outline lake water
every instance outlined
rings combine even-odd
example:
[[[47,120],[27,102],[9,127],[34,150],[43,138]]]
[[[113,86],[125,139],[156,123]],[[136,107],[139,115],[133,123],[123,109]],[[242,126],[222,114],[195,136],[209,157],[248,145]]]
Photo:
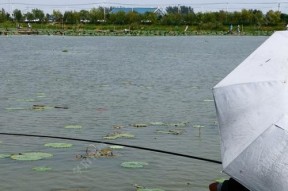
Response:
[[[0,132],[9,132],[61,136],[106,141],[103,137],[114,132],[130,133],[136,137],[130,139],[120,138],[110,141],[112,142],[154,148],[217,160],[221,160],[220,155],[220,145],[214,105],[211,88],[215,85],[262,43],[268,37],[216,36],[169,37],[73,37],[51,36],[0,36]],[[91,158],[87,160],[77,160],[75,155],[84,154],[90,143],[54,139],[8,136],[0,135],[0,154],[10,154],[41,151],[54,154],[52,158],[35,161],[19,161],[8,158],[0,159],[0,190],[16,191],[21,190],[34,191],[79,190],[136,191],[135,184],[149,188],[158,188],[168,191],[207,191],[209,183],[218,178],[226,178],[226,175],[221,173],[221,165],[202,161],[130,148],[112,150],[115,156],[111,158]],[[142,168],[136,169],[124,168],[120,165],[127,161],[140,161],[149,163]],[[43,145],[50,142],[73,143],[72,148],[50,148]],[[37,166],[46,166],[53,169],[46,172],[39,172],[31,169]],[[48,106],[41,110],[31,109],[37,104]],[[82,127],[78,129],[63,128],[68,125],[78,125]],[[147,124],[147,127],[136,128],[131,124]],[[65,106],[69,109],[57,109],[53,106]],[[94,144],[98,148],[103,148],[108,145]],[[119,130],[113,126],[122,126]],[[180,134],[168,134],[172,132]]]

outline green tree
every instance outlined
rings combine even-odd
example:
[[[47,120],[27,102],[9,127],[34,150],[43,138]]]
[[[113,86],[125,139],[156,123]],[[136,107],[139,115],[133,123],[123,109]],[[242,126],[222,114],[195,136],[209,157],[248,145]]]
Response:
[[[65,23],[70,24],[78,24],[80,21],[80,17],[78,12],[74,11],[66,11],[64,14],[63,18]]]
[[[28,12],[25,14],[26,20],[31,21],[33,21],[35,18],[34,14],[30,12]]]
[[[0,21],[1,23],[6,21],[7,19],[6,15],[6,11],[2,8],[0,11]]]
[[[281,21],[281,13],[279,11],[275,11],[271,10],[267,12],[266,15],[266,24],[269,26],[274,26],[278,25]]]
[[[17,9],[16,8],[13,12],[14,17],[17,22],[21,22],[23,18],[23,16],[21,10]]]
[[[39,9],[32,9],[32,14],[34,15],[34,19],[40,21],[38,22],[43,22],[45,17],[45,15],[43,11]]]
[[[97,23],[101,20],[104,20],[104,10],[102,10],[98,8],[94,8],[90,10],[89,14],[90,20],[91,18],[91,23],[97,24],[95,23]]]
[[[116,13],[110,15],[110,22],[114,24],[127,24],[127,20],[126,13],[124,11],[120,11]]]
[[[140,17],[138,13],[134,12],[130,12],[126,14],[126,19],[129,25],[130,24],[135,23],[139,23],[141,18]]]
[[[89,11],[85,10],[80,10],[79,14],[80,20],[85,21],[83,20],[90,21],[90,15]]]
[[[63,20],[63,14],[58,10],[53,10],[53,11],[52,15],[54,20],[57,22],[62,22]]]

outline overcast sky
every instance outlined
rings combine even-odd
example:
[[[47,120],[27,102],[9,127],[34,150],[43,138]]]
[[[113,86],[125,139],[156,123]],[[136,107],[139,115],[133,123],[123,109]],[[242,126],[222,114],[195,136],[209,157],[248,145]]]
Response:
[[[51,13],[54,9],[62,11],[70,10],[74,10],[78,11],[82,9],[86,9],[88,10],[94,7],[102,6],[111,7],[109,6],[120,7],[159,7],[164,8],[168,6],[176,6],[180,5],[191,6],[196,12],[201,11],[217,11],[222,10],[235,11],[243,9],[241,8],[252,9],[259,9],[266,13],[269,10],[279,10],[284,13],[288,13],[288,1],[266,0],[179,0],[175,1],[171,0],[0,0],[0,8],[4,8],[8,12],[15,9],[19,9],[23,12],[31,11],[34,8],[38,8],[42,10],[46,13]]]

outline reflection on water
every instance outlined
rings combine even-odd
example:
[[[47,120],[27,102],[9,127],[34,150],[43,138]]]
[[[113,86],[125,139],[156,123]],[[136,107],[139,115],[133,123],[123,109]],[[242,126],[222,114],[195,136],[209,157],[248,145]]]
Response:
[[[101,140],[110,135],[128,134],[134,137],[119,137],[108,140],[117,143],[148,147],[213,159],[220,160],[220,146],[211,88],[226,75],[267,38],[265,37],[202,37],[79,37],[27,36],[14,36],[12,37],[0,37],[1,44],[0,79],[0,120],[1,132],[29,133]],[[19,161],[8,158],[0,159],[1,170],[0,174],[1,190],[40,190],[83,190],[136,190],[136,185],[152,188],[160,188],[164,190],[207,190],[207,185],[214,179],[225,176],[221,172],[221,165],[168,155],[129,148],[113,150],[113,157],[100,157],[76,158],[77,155],[85,154],[89,143],[54,139],[0,136],[1,154],[10,154],[41,151],[54,154],[51,159],[32,161]],[[133,169],[120,167],[122,163],[131,161],[148,163],[142,168]],[[62,148],[44,147],[45,143],[73,143],[71,148]],[[36,171],[32,168],[41,166],[52,168],[46,172]],[[95,144],[95,148],[104,148],[108,145]]]

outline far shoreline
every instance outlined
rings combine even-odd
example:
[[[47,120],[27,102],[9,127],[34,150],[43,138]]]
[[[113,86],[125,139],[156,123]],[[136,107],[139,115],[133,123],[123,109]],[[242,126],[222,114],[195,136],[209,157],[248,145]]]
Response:
[[[125,30],[127,29],[121,30],[90,30],[86,29],[72,30],[68,30],[46,29],[8,29],[0,28],[0,36],[23,35],[38,35],[72,36],[268,36],[272,35],[275,31],[266,31],[258,30],[246,32],[240,32],[218,31],[205,30],[183,31],[177,31],[169,30],[171,31],[163,30]]]

